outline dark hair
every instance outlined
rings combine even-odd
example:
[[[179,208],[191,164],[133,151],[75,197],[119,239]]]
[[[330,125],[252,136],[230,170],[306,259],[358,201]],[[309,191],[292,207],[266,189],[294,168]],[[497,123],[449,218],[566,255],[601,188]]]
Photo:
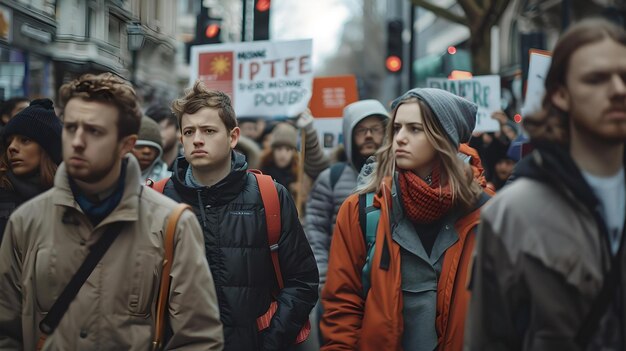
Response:
[[[220,91],[208,89],[202,82],[198,80],[191,89],[186,90],[185,95],[172,103],[172,109],[177,118],[179,127],[181,127],[182,117],[185,114],[193,114],[204,108],[209,108],[216,109],[220,118],[226,127],[228,133],[237,127],[237,122],[230,98],[228,95]]]
[[[0,103],[0,116],[5,115],[9,115],[16,106],[18,104],[22,102],[27,102],[31,101],[28,98],[21,96],[17,97],[13,97],[7,100]],[[13,116],[8,116],[11,117]]]
[[[117,108],[119,113],[117,127],[118,125],[118,139],[138,133],[140,126],[142,114],[136,93],[131,85],[126,81],[110,73],[97,74],[86,74],[77,79],[63,85],[59,90],[59,105],[62,116],[68,102],[73,98],[80,98],[88,101],[99,102],[112,105]]]
[[[626,31],[605,19],[595,18],[581,21],[569,28],[559,39],[553,52],[552,61],[545,80],[545,93],[542,103],[542,110],[535,115],[524,118],[524,126],[533,140],[541,140],[563,144],[569,144],[569,119],[567,114],[552,103],[552,97],[560,88],[566,85],[566,77],[572,55],[581,47],[609,39],[626,46]]]
[[[39,165],[39,172],[40,184],[43,189],[48,189],[52,187],[54,183],[54,179],[58,166],[52,159],[45,149],[41,148],[41,157]],[[2,153],[0,156],[0,188],[13,191],[14,187],[7,175],[7,173],[10,169],[10,164],[8,158],[8,145],[2,145]]]
[[[145,111],[145,115],[158,123],[164,120],[168,120],[168,125],[174,125],[178,130],[178,124],[176,116],[173,112],[169,106],[163,105],[152,105]]]

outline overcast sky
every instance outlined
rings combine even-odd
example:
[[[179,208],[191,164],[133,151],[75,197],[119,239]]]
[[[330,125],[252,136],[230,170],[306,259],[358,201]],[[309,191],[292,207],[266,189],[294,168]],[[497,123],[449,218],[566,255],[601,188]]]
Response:
[[[349,4],[355,2],[350,0],[312,0],[305,1],[283,0],[272,0],[271,17],[271,40],[289,40],[313,38],[313,59],[314,71],[318,71],[323,63],[323,59],[333,54],[337,49],[343,25],[350,16]]]

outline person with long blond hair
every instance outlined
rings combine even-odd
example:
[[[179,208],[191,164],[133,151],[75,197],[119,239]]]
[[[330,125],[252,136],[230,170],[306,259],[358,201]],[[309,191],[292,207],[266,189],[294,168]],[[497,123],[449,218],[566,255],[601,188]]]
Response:
[[[321,327],[325,343],[322,350],[461,350],[466,307],[469,297],[465,284],[480,208],[490,198],[484,191],[485,181],[478,153],[466,145],[475,126],[477,105],[445,91],[436,89],[412,89],[394,101],[391,121],[387,127],[384,144],[377,154],[373,172],[365,178],[365,184],[346,200],[340,209],[331,245],[327,282],[322,292],[324,311]],[[361,213],[372,209],[363,209],[363,197],[374,193],[373,207],[380,210],[374,243],[366,243]]]
[[[3,133],[1,142],[3,151],[0,157],[0,243],[2,238],[6,224],[12,212],[21,204],[52,187],[58,165],[61,161],[61,137],[62,125],[60,120],[55,114],[52,101],[48,99],[35,100],[26,108],[17,114],[7,123]]]

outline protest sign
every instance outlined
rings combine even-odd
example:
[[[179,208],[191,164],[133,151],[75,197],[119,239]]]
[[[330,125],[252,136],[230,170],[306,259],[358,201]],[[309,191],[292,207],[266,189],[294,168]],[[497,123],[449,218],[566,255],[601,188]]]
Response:
[[[475,76],[471,79],[455,80],[449,80],[445,78],[427,78],[427,87],[442,89],[473,102],[478,105],[478,112],[476,118],[476,126],[474,131],[479,132],[487,132],[500,130],[500,126],[498,121],[491,118],[492,113],[501,109],[500,96],[500,77],[497,75],[488,75],[484,76]]]
[[[526,93],[524,103],[521,112],[522,116],[524,117],[540,111],[545,90],[544,82],[551,63],[551,55],[549,52],[541,50],[531,49],[530,51],[529,68]]]
[[[208,88],[222,91],[230,95],[233,101],[235,112],[238,117],[255,116],[253,117],[295,116],[304,110],[308,104],[311,93],[313,76],[311,58],[312,40],[298,40],[277,42],[269,41],[261,41],[193,46],[191,51],[190,78],[191,85],[198,79],[205,83]]]
[[[358,100],[358,95],[355,76],[349,75],[345,76],[316,77],[313,82],[313,92],[309,107],[314,118],[315,116],[314,125],[318,133],[320,143],[327,153],[343,141],[342,130],[343,107]]]

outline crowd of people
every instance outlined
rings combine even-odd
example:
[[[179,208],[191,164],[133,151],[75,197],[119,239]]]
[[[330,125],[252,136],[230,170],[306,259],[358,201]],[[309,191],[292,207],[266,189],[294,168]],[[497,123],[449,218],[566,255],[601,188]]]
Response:
[[[594,19],[575,23],[557,42],[546,80],[542,109],[516,124],[504,111],[493,113],[501,129],[491,133],[474,133],[478,105],[443,90],[414,87],[388,105],[368,98],[346,105],[343,114],[343,145],[330,155],[321,148],[310,111],[282,121],[236,116],[229,96],[197,82],[170,105],[141,106],[132,85],[111,73],[84,75],[60,87],[56,107],[50,99],[11,98],[0,106],[0,349],[47,350],[187,349],[192,350],[304,350],[305,344],[323,350],[623,350],[626,345],[626,257],[623,253],[626,210],[625,144],[626,132],[626,31],[604,20]],[[157,320],[162,299],[166,304],[164,320]],[[165,340],[157,338],[159,325],[165,325]],[[166,265],[170,283],[160,287]],[[174,233],[173,245],[167,244],[167,233]],[[180,208],[180,219],[171,215]]]

